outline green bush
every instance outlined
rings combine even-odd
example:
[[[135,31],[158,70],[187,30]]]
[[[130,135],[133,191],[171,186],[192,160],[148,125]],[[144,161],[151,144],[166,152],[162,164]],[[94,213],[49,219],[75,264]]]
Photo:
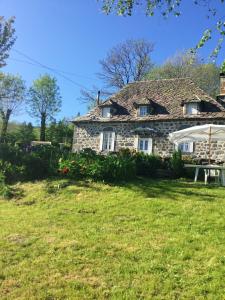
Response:
[[[135,157],[137,175],[141,176],[154,177],[157,169],[161,168],[162,166],[162,161],[160,157],[155,155],[148,155],[141,152],[137,152],[134,157]]]
[[[154,176],[156,169],[161,166],[161,160],[159,157],[151,155],[147,155],[140,153],[133,153],[127,150],[123,150],[116,154],[109,154],[105,156],[97,154],[91,151],[90,156],[87,150],[78,154],[72,154],[69,158],[65,159],[60,159],[59,167],[60,173],[67,177],[78,178],[90,178],[94,180],[103,180],[108,182],[112,182],[124,180],[133,178],[137,175]]]
[[[0,167],[4,174],[7,182],[19,181],[26,180],[34,180],[48,177],[57,174],[58,162],[60,157],[66,157],[70,154],[67,150],[61,151],[58,147],[48,146],[37,146],[28,151],[23,150],[16,146],[2,145],[1,143],[0,152]]]
[[[185,176],[184,163],[182,159],[182,154],[180,150],[174,152],[170,161],[170,166],[172,171],[175,178],[179,178],[183,176]]]
[[[6,184],[5,180],[5,176],[1,171],[0,173],[0,197],[4,199],[8,199],[12,198],[13,194],[13,193],[9,186]]]

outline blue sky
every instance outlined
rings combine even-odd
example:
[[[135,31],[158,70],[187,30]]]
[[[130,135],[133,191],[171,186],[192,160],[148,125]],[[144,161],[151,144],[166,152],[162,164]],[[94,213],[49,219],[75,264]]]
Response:
[[[73,83],[49,71],[48,73],[56,76],[61,92],[63,103],[61,112],[57,118],[76,116],[78,112],[82,114],[86,112],[86,105],[79,101],[81,85],[89,88],[93,85],[101,86],[101,82],[96,77],[96,73],[100,71],[99,60],[104,58],[110,48],[127,39],[145,38],[155,43],[155,49],[152,55],[152,59],[156,64],[160,64],[177,51],[190,48],[197,43],[202,33],[208,26],[213,24],[213,20],[208,21],[205,16],[205,10],[192,5],[190,0],[184,0],[181,9],[183,13],[179,18],[170,17],[166,21],[158,15],[154,17],[146,17],[140,9],[131,17],[119,17],[115,15],[106,16],[101,12],[99,3],[95,0],[0,0],[0,15],[16,17],[15,27],[18,38],[7,63],[9,64],[2,71],[21,75],[29,87],[34,79],[48,71],[39,67],[16,60],[29,60],[18,54],[15,50],[21,51],[30,57],[50,67],[68,72],[63,74],[71,79]],[[203,58],[208,57],[215,41],[213,40],[199,52]],[[14,117],[17,121],[32,120],[24,111],[23,115]],[[221,63],[225,57],[225,47],[224,44],[216,63]]]

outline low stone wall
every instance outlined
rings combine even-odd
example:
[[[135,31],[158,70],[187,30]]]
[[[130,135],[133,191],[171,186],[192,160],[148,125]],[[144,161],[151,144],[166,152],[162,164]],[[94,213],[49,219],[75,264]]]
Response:
[[[100,133],[107,127],[112,127],[116,134],[115,147],[115,152],[122,148],[135,149],[135,139],[137,135],[133,131],[134,129],[140,127],[149,127],[155,129],[158,134],[152,137],[153,141],[153,153],[161,156],[162,157],[168,157],[174,152],[174,146],[168,139],[168,134],[172,132],[193,126],[206,124],[210,123],[215,124],[221,124],[225,125],[225,120],[220,121],[211,119],[209,120],[199,120],[155,121],[139,123],[109,123],[111,122],[103,123],[99,123],[95,122],[75,124],[74,135],[73,150],[74,152],[79,151],[85,148],[91,148],[99,153],[100,149]],[[225,161],[225,142],[212,142],[212,159],[218,161]],[[190,155],[194,158],[199,158],[206,159],[208,155],[208,148],[206,142],[197,142],[194,146],[194,152]]]

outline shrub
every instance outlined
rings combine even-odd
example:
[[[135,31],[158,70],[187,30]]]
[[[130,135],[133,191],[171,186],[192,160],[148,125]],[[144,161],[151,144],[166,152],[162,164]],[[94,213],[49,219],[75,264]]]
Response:
[[[182,154],[180,150],[174,152],[170,161],[170,166],[172,171],[175,178],[180,178],[178,177],[184,176],[185,173],[184,168],[184,163],[182,159]]]
[[[67,150],[61,151],[59,148],[51,146],[42,146],[44,145],[37,146],[31,149],[31,151],[23,150],[16,146],[2,145],[1,143],[0,152],[0,167],[6,177],[6,181],[9,182],[25,180],[33,180],[38,179],[45,178],[49,176],[57,174],[58,162],[59,158],[63,156],[66,157],[70,154]]]
[[[155,155],[148,155],[141,152],[137,152],[134,157],[135,157],[137,175],[142,176],[154,177],[155,175],[156,170],[162,167],[162,161],[160,157]]]
[[[3,173],[1,171],[0,173],[0,197],[4,198],[5,199],[10,199],[13,195],[13,193],[9,186],[5,183],[5,177]]]
[[[137,175],[152,176],[152,178],[155,174],[155,172],[161,165],[161,160],[159,157],[151,155],[146,155],[142,153],[133,153],[126,149],[116,154],[109,154],[105,156],[99,155],[93,152],[89,154],[87,151],[72,155],[66,159],[60,159],[59,167],[60,173],[67,177],[78,178],[86,177],[95,180],[102,180],[106,181],[111,182],[133,178]]]

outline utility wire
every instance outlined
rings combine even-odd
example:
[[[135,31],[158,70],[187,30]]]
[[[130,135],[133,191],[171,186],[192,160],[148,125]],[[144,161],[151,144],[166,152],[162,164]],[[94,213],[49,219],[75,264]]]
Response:
[[[14,60],[30,64],[35,66],[39,66],[45,69],[49,70],[54,73],[60,76],[68,81],[69,81],[75,85],[83,89],[91,91],[88,89],[83,85],[62,74],[63,73],[68,73],[70,72],[66,72],[58,70],[54,68],[48,66],[32,58],[26,54],[21,51],[16,49],[11,49],[15,52],[29,60],[30,61],[26,61],[17,59],[12,59]],[[74,75],[76,74],[74,73],[73,73]]]

